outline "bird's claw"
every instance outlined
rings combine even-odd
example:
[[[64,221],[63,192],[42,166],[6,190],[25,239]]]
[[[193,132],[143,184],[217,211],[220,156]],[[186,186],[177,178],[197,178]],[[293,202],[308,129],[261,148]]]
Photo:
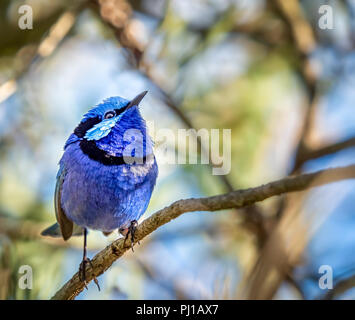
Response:
[[[125,245],[127,238],[128,240],[129,234],[131,237],[131,248],[134,253],[134,251],[133,247],[135,240],[135,234],[138,224],[139,223],[135,220],[132,220],[129,227],[128,228],[126,235],[125,234],[124,245]],[[138,239],[137,243],[140,244],[139,240]]]
[[[88,289],[87,286],[86,275],[86,271],[87,265],[88,263],[93,270],[93,266],[91,261],[89,258],[85,257],[80,264],[79,269],[79,280],[83,282],[86,289]],[[100,291],[100,287],[98,281],[96,277],[93,278],[93,279],[98,288],[99,292]]]

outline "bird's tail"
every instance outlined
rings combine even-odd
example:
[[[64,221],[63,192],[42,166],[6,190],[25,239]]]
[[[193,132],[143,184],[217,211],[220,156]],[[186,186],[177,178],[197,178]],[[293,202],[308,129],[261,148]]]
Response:
[[[58,237],[62,237],[62,235],[59,224],[58,223],[54,223],[54,224],[42,231],[41,234],[43,236],[48,236],[56,238]],[[80,236],[84,234],[84,232],[83,228],[78,226],[79,225],[74,224],[73,228],[73,232],[72,236]]]

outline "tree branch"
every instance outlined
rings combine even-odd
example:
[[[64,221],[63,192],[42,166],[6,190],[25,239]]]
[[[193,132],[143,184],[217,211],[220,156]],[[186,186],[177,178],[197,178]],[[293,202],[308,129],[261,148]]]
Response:
[[[136,232],[136,241],[141,240],[148,235],[161,226],[180,216],[182,213],[197,211],[213,211],[236,208],[241,208],[280,194],[304,190],[313,187],[319,186],[346,179],[355,179],[355,164],[348,166],[324,170],[313,173],[289,177],[254,188],[239,190],[216,196],[203,198],[194,198],[177,201],[153,214],[139,225]],[[115,241],[100,252],[92,259],[92,267],[87,273],[87,281],[91,281],[95,277],[97,277],[102,274],[119,258],[130,248],[130,239],[125,243],[122,238]],[[51,298],[59,300],[74,299],[84,288],[84,283],[79,280],[78,272]]]
[[[351,289],[355,286],[355,275],[351,275],[351,276],[340,281],[336,283],[333,289],[329,290],[328,291],[322,299],[325,300],[331,300]]]
[[[298,171],[302,165],[302,159],[307,151],[307,141],[313,128],[314,118],[317,105],[317,77],[309,61],[309,56],[317,46],[315,36],[311,26],[302,14],[302,10],[300,4],[297,0],[281,1],[283,0],[274,0],[273,3],[280,16],[283,20],[290,30],[294,47],[299,59],[299,74],[304,85],[308,96],[306,106],[304,120],[301,130],[297,147],[296,148],[294,168],[291,170],[291,174],[299,173]]]
[[[335,153],[348,148],[355,147],[355,137],[353,137],[346,140],[321,147],[317,149],[310,149],[304,154],[302,159],[301,159],[303,163],[309,160],[316,159],[330,154]]]

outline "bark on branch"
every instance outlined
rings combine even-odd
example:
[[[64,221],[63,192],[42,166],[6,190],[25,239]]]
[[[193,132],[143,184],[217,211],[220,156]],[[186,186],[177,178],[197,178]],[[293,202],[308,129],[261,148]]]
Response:
[[[186,212],[201,211],[214,211],[235,208],[242,208],[268,198],[286,193],[305,190],[306,189],[346,179],[355,179],[355,164],[349,166],[323,170],[313,173],[289,177],[254,188],[233,191],[225,194],[203,198],[194,198],[177,201],[153,214],[138,226],[136,234],[136,241],[141,240],[158,228]],[[126,251],[130,249],[130,242],[128,239],[125,245],[123,239],[118,239],[104,249],[95,256],[92,261],[92,267],[87,272],[87,278],[88,282],[104,273],[112,264],[116,260],[122,256]],[[60,300],[73,299],[84,289],[84,284],[79,279],[77,272],[52,298]]]

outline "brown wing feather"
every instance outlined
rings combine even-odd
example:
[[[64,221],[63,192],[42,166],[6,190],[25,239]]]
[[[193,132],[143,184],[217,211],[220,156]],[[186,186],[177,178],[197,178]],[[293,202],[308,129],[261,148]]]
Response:
[[[57,179],[55,191],[55,196],[54,198],[56,217],[61,230],[62,235],[64,240],[67,240],[72,236],[73,232],[73,221],[69,220],[64,211],[61,205],[61,196],[62,186],[65,178],[66,172],[65,168],[61,168],[58,174]]]

